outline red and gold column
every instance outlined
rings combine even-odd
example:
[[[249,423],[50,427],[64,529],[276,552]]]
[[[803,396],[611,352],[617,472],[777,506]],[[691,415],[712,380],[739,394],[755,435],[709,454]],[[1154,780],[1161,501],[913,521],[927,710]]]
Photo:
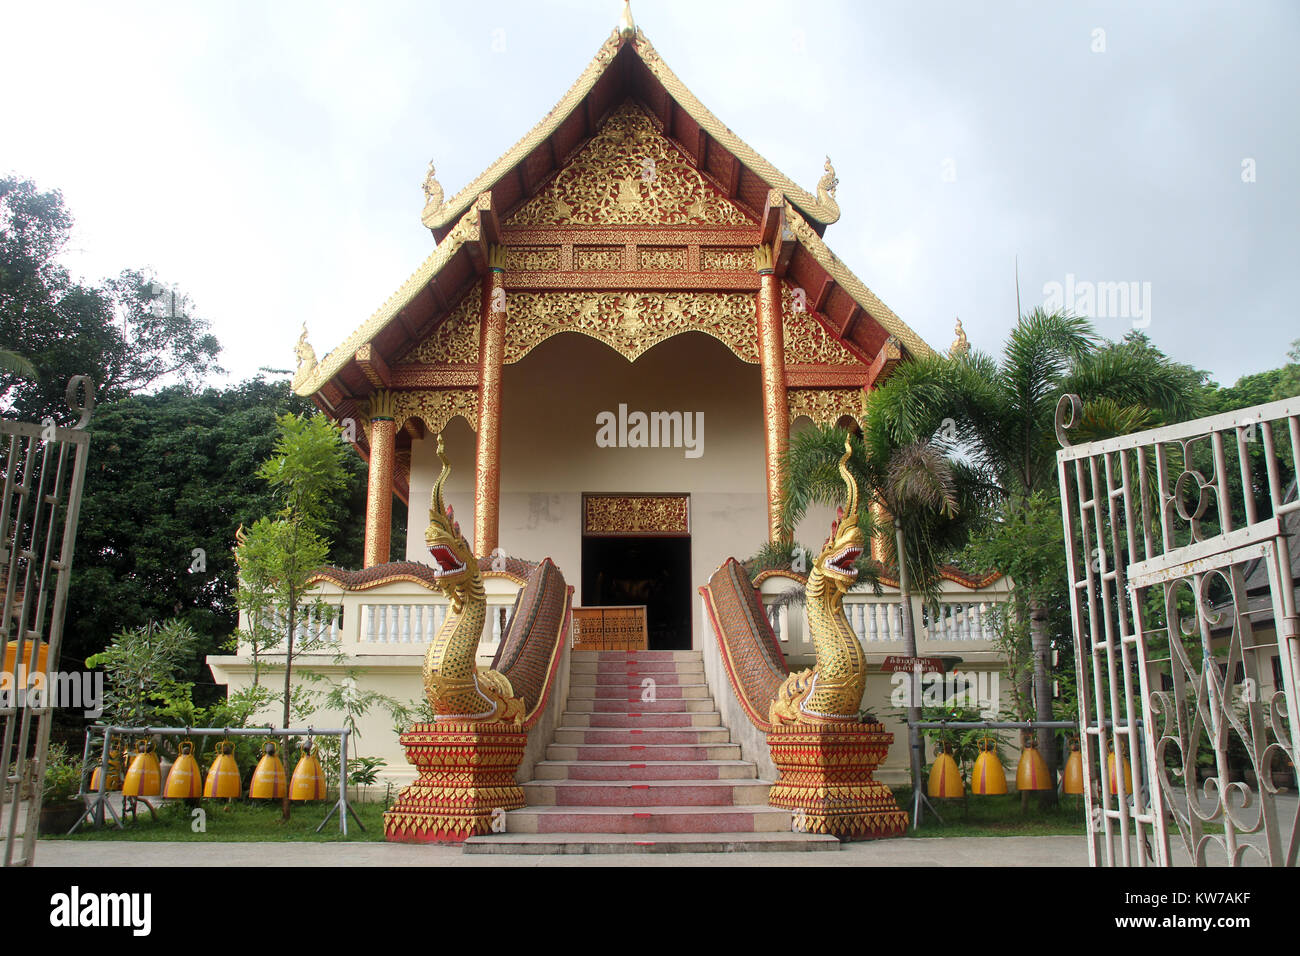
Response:
[[[370,396],[367,414],[371,425],[369,439],[370,449],[364,553],[363,563],[366,568],[390,562],[391,519],[395,454],[395,427],[392,392],[377,390]]]
[[[499,526],[501,387],[506,325],[506,297],[504,283],[504,250],[494,245],[489,250],[489,278],[482,283],[480,340],[480,394],[477,436],[474,545],[476,556],[490,555],[498,546]]]
[[[769,528],[769,540],[777,542],[790,537],[782,525],[780,504],[783,475],[782,459],[788,447],[789,421],[785,376],[781,284],[774,270],[772,246],[762,245],[756,251],[756,260],[760,281],[757,303],[758,350],[762,377]]]

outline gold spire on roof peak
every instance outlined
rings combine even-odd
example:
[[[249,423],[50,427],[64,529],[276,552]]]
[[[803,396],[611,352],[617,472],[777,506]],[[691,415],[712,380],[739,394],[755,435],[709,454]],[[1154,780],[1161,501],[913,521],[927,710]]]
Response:
[[[630,8],[630,0],[623,0],[623,6],[619,21],[618,28],[620,36],[626,39],[631,39],[635,36],[637,29],[632,16]]]
[[[955,338],[950,348],[950,357],[955,358],[961,358],[970,352],[970,345],[967,337],[964,331],[959,316],[955,324]]]

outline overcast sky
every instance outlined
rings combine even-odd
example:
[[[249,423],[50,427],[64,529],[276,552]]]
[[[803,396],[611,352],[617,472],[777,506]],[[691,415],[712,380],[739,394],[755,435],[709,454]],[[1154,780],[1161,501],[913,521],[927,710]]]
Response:
[[[975,346],[997,353],[1016,316],[1014,257],[1025,310],[1052,298],[1097,316],[1092,283],[1137,283],[1124,315],[1097,317],[1099,332],[1116,339],[1136,324],[1175,358],[1209,370],[1220,382],[1282,364],[1289,341],[1300,336],[1300,133],[1300,4],[863,2],[727,0],[634,0],[633,14],[669,66],[722,121],[799,184],[813,191],[826,153],[837,167],[842,218],[826,232],[830,247],[929,344],[946,350],[958,314]],[[369,316],[430,253],[433,239],[420,223],[424,172],[431,158],[450,197],[540,120],[579,75],[618,20],[618,0],[321,3],[41,3],[8,5],[0,78],[9,93],[0,133],[0,169],[61,190],[78,222],[68,264],[89,279],[144,265],[191,295],[223,344],[232,381],[268,365],[286,369],[303,319],[321,356]]]

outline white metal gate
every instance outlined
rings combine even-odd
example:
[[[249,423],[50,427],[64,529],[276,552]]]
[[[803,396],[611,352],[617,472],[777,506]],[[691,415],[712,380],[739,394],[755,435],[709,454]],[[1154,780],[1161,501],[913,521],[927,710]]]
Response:
[[[1300,397],[1209,418],[1076,446],[1067,438],[1082,409],[1077,397],[1065,396],[1057,410],[1058,462],[1073,623],[1090,860],[1095,865],[1240,865],[1247,862],[1295,866],[1300,816],[1295,736],[1300,725],[1300,631],[1291,554],[1300,519],[1294,479],[1284,488],[1284,466],[1300,474]]]
[[[94,404],[93,384],[84,376],[74,376],[67,389],[69,405],[82,416],[75,428],[56,427],[51,419],[42,424],[0,421],[0,485],[0,596],[4,607],[0,620],[0,679],[5,684],[0,695],[0,767],[6,770],[0,792],[0,827],[4,833],[4,866],[32,864],[43,796],[43,780],[54,705],[55,672],[59,669],[62,629],[90,437],[85,430]],[[27,663],[44,660],[44,665],[27,674]]]

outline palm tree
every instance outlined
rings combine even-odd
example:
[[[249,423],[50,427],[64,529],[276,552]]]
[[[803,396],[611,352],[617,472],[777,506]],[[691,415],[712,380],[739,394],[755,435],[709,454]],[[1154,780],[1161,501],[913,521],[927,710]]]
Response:
[[[34,365],[25,357],[11,350],[0,348],[0,372],[11,374],[23,378],[35,380],[39,377]]]
[[[948,423],[957,433],[956,447],[984,477],[985,486],[1006,509],[1017,510],[1036,492],[1055,493],[1056,407],[1063,394],[1080,395],[1092,431],[1114,433],[1152,424],[1155,416],[1174,422],[1191,416],[1196,408],[1195,375],[1142,341],[1103,344],[1086,318],[1037,309],[1021,317],[1008,338],[1001,362],[980,351],[954,357],[925,357],[903,364],[871,398],[871,423],[899,445],[933,434]],[[1052,692],[1049,678],[1051,643],[1047,627],[1048,611],[1034,581],[1016,581],[1025,590],[1034,665],[1036,719],[1043,722],[1052,718]],[[1051,731],[1039,729],[1039,749],[1050,766],[1055,766],[1055,742]]]
[[[906,655],[917,657],[917,640],[911,599],[914,586],[929,597],[936,596],[944,560],[966,539],[969,517],[974,514],[972,472],[961,464],[948,461],[941,449],[925,439],[894,445],[885,429],[873,426],[872,402],[869,398],[866,412],[867,430],[857,430],[863,441],[853,444],[848,466],[861,489],[859,523],[879,536],[884,561],[897,569],[901,619]],[[792,438],[785,460],[782,508],[783,526],[793,529],[812,502],[837,504],[843,496],[843,484],[837,470],[847,432],[839,427],[819,426],[804,430]],[[908,703],[910,766],[915,787],[913,820],[919,808],[922,755],[919,729],[914,726],[921,718],[919,684],[914,672]],[[864,555],[860,560],[873,584],[878,581],[879,566]],[[882,516],[872,515],[872,503],[882,507]]]

